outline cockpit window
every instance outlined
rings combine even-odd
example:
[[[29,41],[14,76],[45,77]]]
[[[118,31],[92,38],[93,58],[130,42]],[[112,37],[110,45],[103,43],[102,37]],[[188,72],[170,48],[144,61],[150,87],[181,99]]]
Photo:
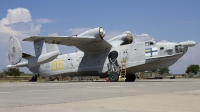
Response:
[[[150,42],[150,45],[154,45],[154,43],[152,42]]]
[[[149,46],[149,42],[145,42],[145,46]]]

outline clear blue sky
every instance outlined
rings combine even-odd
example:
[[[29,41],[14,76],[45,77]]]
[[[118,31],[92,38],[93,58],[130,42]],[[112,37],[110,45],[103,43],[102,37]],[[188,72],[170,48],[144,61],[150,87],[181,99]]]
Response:
[[[0,49],[0,53],[3,54],[1,57],[0,69],[5,68],[8,63],[6,60],[7,45],[6,41],[8,36],[14,35],[20,39],[22,39],[29,35],[48,35],[52,34],[61,35],[70,35],[75,32],[79,32],[85,29],[101,26],[104,28],[108,35],[106,36],[113,36],[121,33],[128,30],[132,32],[135,35],[148,34],[148,36],[155,39],[159,41],[167,40],[177,42],[192,40],[196,41],[197,46],[191,50],[189,50],[185,57],[181,59],[174,65],[170,68],[172,73],[184,73],[186,68],[190,64],[200,64],[200,60],[198,59],[200,55],[199,51],[200,45],[200,0],[136,0],[84,0],[80,1],[76,0],[59,0],[55,1],[47,0],[37,0],[33,2],[32,1],[24,0],[12,1],[14,0],[0,0],[0,7],[0,36],[1,42]],[[18,16],[12,16],[16,14],[12,13],[9,17],[7,17],[9,8],[13,10],[18,8],[22,8],[28,10],[31,17],[31,21],[30,19],[25,22],[24,21],[1,25],[3,18],[11,19],[17,21]],[[33,53],[32,44],[22,42],[22,45],[25,51],[29,53]],[[69,52],[73,51],[73,48],[67,47],[66,49],[61,46],[61,51],[65,52]],[[25,14],[20,16],[26,16]],[[7,31],[6,28],[10,28]]]

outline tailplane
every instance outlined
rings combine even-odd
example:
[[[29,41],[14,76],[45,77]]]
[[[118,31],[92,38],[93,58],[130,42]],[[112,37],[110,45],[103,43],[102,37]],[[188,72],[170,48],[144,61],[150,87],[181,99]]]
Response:
[[[22,52],[22,48],[19,41],[16,37],[10,37],[8,41],[8,56],[10,64],[10,65],[6,66],[9,68],[26,67],[30,68],[33,67],[38,66],[45,63],[49,62],[53,60],[60,54],[59,51],[58,46],[55,44],[49,44],[45,43],[44,39],[43,39],[36,41],[32,41],[34,42],[35,56],[28,54],[29,53]],[[20,62],[22,58],[26,59],[29,61],[18,63]]]
[[[22,48],[19,41],[16,37],[10,37],[8,40],[8,55],[9,63],[12,65],[14,65],[20,62],[22,58]]]

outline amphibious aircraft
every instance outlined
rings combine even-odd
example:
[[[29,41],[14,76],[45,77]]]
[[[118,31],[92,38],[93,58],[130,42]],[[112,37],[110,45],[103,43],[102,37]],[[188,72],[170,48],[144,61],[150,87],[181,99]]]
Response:
[[[31,72],[36,75],[32,77],[32,81],[37,81],[38,76],[44,77],[61,76],[92,76],[109,77],[110,82],[114,82],[118,81],[119,77],[125,78],[125,81],[132,82],[136,80],[135,73],[140,72],[148,70],[152,70],[171,66],[173,64],[186,53],[189,47],[195,46],[195,41],[175,42],[158,42],[153,39],[149,41],[132,43],[133,41],[133,37],[131,33],[127,31],[122,34],[112,38],[109,40],[104,40],[105,32],[102,27],[98,27],[89,30],[78,35],[68,36],[33,36],[23,39],[23,41],[28,41],[33,42],[35,53],[35,55],[31,55],[22,51],[21,45],[18,39],[14,37],[10,37],[8,40],[8,56],[10,64],[6,67],[11,68],[28,67]],[[61,45],[72,46],[77,47],[80,51],[74,53],[64,54],[60,54],[57,44]],[[28,60],[24,62],[20,62],[22,58]]]

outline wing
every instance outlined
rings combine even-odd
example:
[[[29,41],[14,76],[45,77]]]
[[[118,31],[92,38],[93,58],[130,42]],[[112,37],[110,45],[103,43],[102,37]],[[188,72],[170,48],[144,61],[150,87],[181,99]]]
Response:
[[[101,51],[112,47],[113,46],[106,41],[102,39],[103,40],[98,40],[94,37],[90,36],[33,36],[23,39],[23,41],[38,41],[44,39],[46,43],[59,44],[59,45],[74,46],[81,50],[82,51],[86,53],[92,53]]]

